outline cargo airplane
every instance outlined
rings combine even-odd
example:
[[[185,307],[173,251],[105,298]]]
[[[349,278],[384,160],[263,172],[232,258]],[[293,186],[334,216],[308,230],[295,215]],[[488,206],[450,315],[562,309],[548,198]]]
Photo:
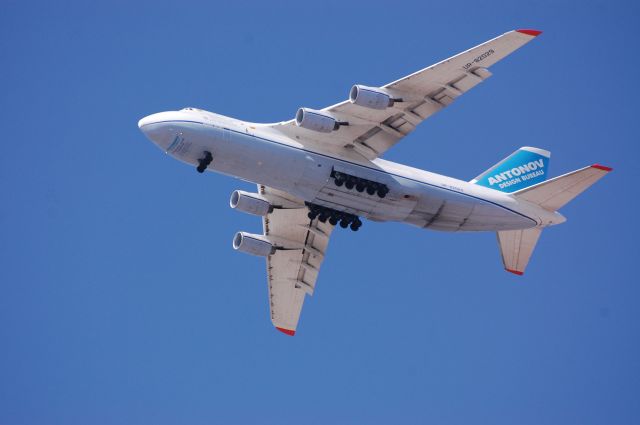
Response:
[[[381,87],[373,87],[357,84],[350,89],[348,99],[323,109],[300,108],[292,120],[270,124],[251,123],[194,108],[152,114],[139,120],[139,128],[155,144],[172,157],[196,167],[198,172],[213,171],[257,183],[257,192],[235,191],[231,194],[230,207],[262,217],[263,234],[236,233],[232,242],[233,248],[242,252],[265,257],[271,320],[276,328],[288,335],[295,334],[305,296],[313,294],[331,233],[336,226],[357,231],[362,225],[362,218],[378,222],[391,221],[407,223],[421,228],[452,232],[469,231],[496,231],[504,268],[511,273],[523,274],[542,230],[565,221],[558,210],[610,171],[607,166],[593,165],[547,180],[550,152],[539,148],[523,147],[470,181],[464,181],[384,160],[381,156],[422,122],[491,76],[490,67],[539,35],[541,31],[522,29],[511,31],[445,60]]]

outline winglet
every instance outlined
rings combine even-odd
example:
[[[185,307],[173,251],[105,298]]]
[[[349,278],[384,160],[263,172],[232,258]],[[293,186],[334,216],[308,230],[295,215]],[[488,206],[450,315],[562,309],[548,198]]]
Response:
[[[524,274],[524,272],[510,269],[506,268],[504,269],[509,272],[520,276]]]
[[[594,168],[602,170],[608,172],[612,171],[612,168],[610,167],[605,166],[598,164],[594,164],[590,166],[592,167],[590,168]]]
[[[283,328],[277,327],[276,328],[276,329],[285,334],[290,336],[294,336],[295,334],[295,330],[291,330]]]
[[[516,32],[522,33],[531,36],[536,37],[542,33],[542,31],[531,29],[517,29]]]

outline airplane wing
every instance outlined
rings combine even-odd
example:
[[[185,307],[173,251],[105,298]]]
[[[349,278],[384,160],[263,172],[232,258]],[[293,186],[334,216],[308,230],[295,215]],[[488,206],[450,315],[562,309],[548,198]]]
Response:
[[[326,126],[319,131],[298,126],[295,120],[276,124],[273,128],[303,144],[309,144],[317,148],[328,150],[353,149],[368,159],[377,158],[402,138],[413,131],[417,125],[435,113],[446,107],[463,94],[492,75],[488,68],[527,43],[542,32],[534,30],[514,30],[398,80],[385,85],[380,88],[360,87],[365,93],[369,89],[382,90],[394,100],[389,107],[377,105],[365,107],[347,100],[315,112],[326,114],[335,119],[337,124],[334,130]]]
[[[267,257],[268,290],[271,320],[275,327],[285,334],[293,336],[296,330],[305,296],[313,294],[320,267],[324,258],[330,235],[334,226],[328,223],[322,223],[318,219],[310,220],[307,215],[309,211],[304,202],[284,192],[261,185],[257,188],[261,195],[271,200],[274,205],[282,205],[284,208],[276,208],[263,219],[263,227],[264,235],[274,237],[280,240],[286,240],[291,249],[278,249],[274,254]]]

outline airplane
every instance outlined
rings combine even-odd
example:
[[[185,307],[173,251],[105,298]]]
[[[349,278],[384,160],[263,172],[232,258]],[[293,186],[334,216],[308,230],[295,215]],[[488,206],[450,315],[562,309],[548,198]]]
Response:
[[[558,210],[609,172],[611,168],[596,164],[547,180],[550,152],[540,148],[522,147],[469,182],[383,160],[381,156],[422,122],[492,75],[491,66],[538,36],[542,31],[518,28],[505,34],[379,88],[356,84],[350,89],[348,99],[320,110],[301,107],[290,121],[267,124],[247,122],[195,108],[156,113],[142,118],[138,124],[141,131],[166,154],[195,167],[200,174],[208,170],[256,183],[256,193],[237,190],[231,194],[230,206],[239,211],[262,217],[263,234],[236,232],[232,242],[234,250],[266,258],[270,314],[273,325],[286,335],[295,335],[305,296],[313,294],[331,233],[337,225],[356,231],[363,225],[362,218],[378,222],[393,221],[439,231],[496,231],[504,269],[522,276],[543,229],[566,221]]]

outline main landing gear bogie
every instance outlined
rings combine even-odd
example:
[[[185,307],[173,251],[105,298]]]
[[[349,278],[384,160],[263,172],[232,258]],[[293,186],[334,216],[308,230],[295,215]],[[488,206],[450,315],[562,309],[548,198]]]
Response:
[[[308,218],[312,220],[317,218],[319,221],[324,223],[328,221],[332,225],[340,225],[340,227],[345,228],[350,227],[352,231],[357,231],[362,225],[360,218],[355,215],[344,212],[338,211],[325,207],[309,203],[306,203],[309,209]]]
[[[389,191],[388,187],[384,184],[353,176],[333,170],[330,175],[334,180],[334,184],[339,187],[343,186],[347,189],[350,190],[354,189],[360,193],[365,192],[372,197],[375,193],[379,198],[385,198]]]
[[[203,173],[207,168],[210,164],[212,162],[213,158],[212,154],[208,151],[205,151],[204,154],[203,158],[198,159],[198,165],[196,169],[198,173]]]

